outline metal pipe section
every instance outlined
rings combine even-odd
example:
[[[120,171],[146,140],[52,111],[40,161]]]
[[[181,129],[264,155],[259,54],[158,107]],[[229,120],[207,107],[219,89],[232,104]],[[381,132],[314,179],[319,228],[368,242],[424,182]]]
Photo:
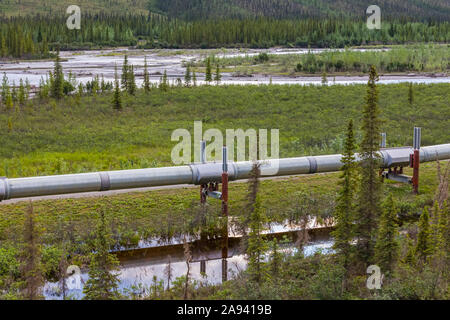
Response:
[[[386,148],[386,137],[387,139],[386,133],[381,133],[381,141],[380,148]]]
[[[200,163],[189,165],[173,167],[141,169],[90,173],[7,179],[9,178],[0,178],[0,200],[29,197],[113,190],[186,184],[200,185],[210,182],[222,182],[223,163],[213,163],[209,162],[204,164]],[[261,162],[261,176],[280,176],[339,171],[342,165],[341,160],[341,154],[331,155],[267,160]],[[415,151],[410,147],[400,148],[384,149],[379,152],[381,169],[408,165],[410,155]],[[420,162],[425,162],[450,159],[450,144],[422,147],[420,151]],[[229,161],[227,167],[230,181],[249,178],[252,167],[252,162],[233,162]],[[359,159],[358,154],[355,159]]]

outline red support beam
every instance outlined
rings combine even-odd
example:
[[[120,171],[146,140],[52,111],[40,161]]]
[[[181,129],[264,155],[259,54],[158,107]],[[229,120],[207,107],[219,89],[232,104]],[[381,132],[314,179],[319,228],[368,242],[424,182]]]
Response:
[[[419,176],[420,156],[420,151],[417,149],[414,150],[413,161],[413,178],[412,176],[413,192],[416,194],[418,194],[419,182]]]
[[[228,177],[228,173],[223,171],[222,176],[222,216],[225,220],[224,224],[222,238],[223,242],[222,249],[222,281],[227,281],[227,274],[228,270],[227,266],[228,250]]]

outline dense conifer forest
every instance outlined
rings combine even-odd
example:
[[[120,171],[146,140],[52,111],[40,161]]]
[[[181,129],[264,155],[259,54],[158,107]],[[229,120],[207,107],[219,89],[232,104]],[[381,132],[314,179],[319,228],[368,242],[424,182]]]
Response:
[[[57,13],[42,12],[42,14],[9,16],[7,9],[0,17],[0,56],[19,58],[47,57],[49,50],[60,49],[84,49],[115,46],[138,46],[142,48],[193,48],[240,47],[265,48],[275,46],[306,47],[339,47],[375,44],[396,44],[426,42],[446,42],[450,39],[449,7],[445,1],[435,1],[432,6],[420,1],[407,8],[393,1],[385,1],[387,16],[383,15],[382,30],[369,30],[366,26],[365,2],[345,1],[325,1],[319,2],[282,0],[270,1],[255,0],[249,1],[174,1],[150,1],[144,14],[141,10],[117,12],[113,10],[97,12],[92,8],[82,12],[81,30],[69,30],[66,25],[67,16],[64,11]]]

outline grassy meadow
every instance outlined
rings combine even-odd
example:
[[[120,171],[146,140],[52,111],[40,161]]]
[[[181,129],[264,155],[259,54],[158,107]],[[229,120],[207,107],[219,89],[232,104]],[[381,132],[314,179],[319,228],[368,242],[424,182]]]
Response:
[[[0,176],[17,177],[88,172],[98,170],[107,170],[171,166],[170,153],[177,142],[171,142],[171,133],[178,128],[186,128],[193,134],[194,119],[203,121],[203,132],[209,128],[228,129],[280,129],[280,157],[338,153],[342,151],[345,125],[349,118],[355,119],[358,137],[360,137],[360,120],[366,89],[366,85],[332,86],[291,86],[266,85],[262,86],[205,86],[190,88],[174,88],[165,93],[155,89],[147,95],[140,90],[135,97],[123,97],[124,109],[119,112],[112,109],[111,102],[112,94],[77,97],[67,97],[62,100],[39,101],[35,99],[22,106],[16,105],[13,111],[2,110],[0,116],[2,148],[0,148]],[[413,104],[409,102],[409,84],[404,84],[380,85],[380,107],[382,111],[383,129],[387,134],[388,146],[400,146],[411,145],[413,126],[423,127],[422,145],[448,143],[450,136],[449,84],[413,85]]]

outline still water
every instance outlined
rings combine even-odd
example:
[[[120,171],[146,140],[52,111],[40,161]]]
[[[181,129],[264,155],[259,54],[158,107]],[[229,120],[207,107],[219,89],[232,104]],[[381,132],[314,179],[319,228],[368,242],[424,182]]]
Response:
[[[182,245],[171,245],[173,246],[153,247],[130,250],[125,254],[119,254],[120,264],[119,278],[120,282],[119,287],[121,291],[138,285],[148,289],[155,281],[163,281],[165,287],[170,286],[176,278],[186,275],[187,265],[184,256]],[[192,249],[192,261],[190,265],[190,278],[206,284],[219,284],[222,280],[222,254],[220,249],[216,246],[211,249]],[[234,242],[230,240],[228,254],[228,280],[232,278],[247,267],[247,261],[239,241],[236,237]],[[308,256],[318,252],[326,254],[332,252],[333,242],[327,231],[313,236],[310,241],[303,248],[303,255]],[[84,270],[81,274],[81,281],[66,293],[74,299],[81,299],[83,295],[82,291],[84,284],[88,279],[88,273]],[[44,287],[44,293],[46,300],[61,299],[58,283],[48,283]],[[294,242],[286,242],[280,246],[280,251],[287,255],[293,255],[299,251]],[[172,279],[168,284],[167,273],[169,262],[171,269]],[[71,277],[67,281],[68,285],[76,283],[75,278]],[[201,261],[205,264],[206,272],[201,274]],[[294,235],[294,231],[286,233]],[[154,248],[162,249],[155,252]],[[152,249],[151,253],[147,250],[148,248]]]

